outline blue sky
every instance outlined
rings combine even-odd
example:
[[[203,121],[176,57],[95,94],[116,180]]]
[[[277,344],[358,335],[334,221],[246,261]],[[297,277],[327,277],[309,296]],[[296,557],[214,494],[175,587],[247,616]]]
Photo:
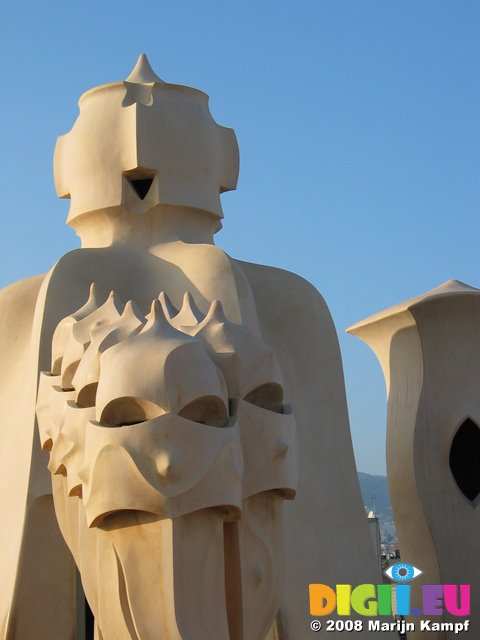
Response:
[[[420,294],[453,277],[480,288],[478,248],[480,189],[480,3],[476,0],[325,0],[289,2],[165,2],[51,1],[47,3],[20,0],[0,8],[0,52],[3,63],[0,114],[3,153],[0,158],[1,222],[0,286],[49,269],[61,255],[80,245],[74,232],[64,225],[69,203],[57,199],[51,174],[55,138],[71,129],[78,113],[77,100],[90,87],[127,78],[141,52],[146,52],[156,73],[166,81],[193,86],[209,94],[211,112],[218,123],[235,129],[240,147],[241,168],[237,191],[223,195],[224,225],[215,242],[233,257],[292,270],[311,281],[325,297],[337,327],[344,363],[350,418],[358,469],[373,474],[385,474],[386,390],[380,366],[370,348],[344,332],[348,326],[380,310]]]

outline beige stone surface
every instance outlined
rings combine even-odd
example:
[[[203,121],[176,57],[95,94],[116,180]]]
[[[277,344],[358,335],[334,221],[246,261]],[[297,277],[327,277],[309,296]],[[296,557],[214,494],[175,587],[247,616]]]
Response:
[[[455,280],[451,280],[423,295],[375,315],[351,327],[348,331],[365,341],[375,352],[382,366],[387,384],[388,404],[387,431],[387,466],[389,490],[402,560],[418,567],[425,573],[412,583],[412,606],[422,602],[421,584],[471,584],[471,633],[480,634],[480,613],[477,596],[480,585],[480,567],[477,543],[480,527],[479,496],[467,496],[463,490],[480,491],[478,468],[479,438],[465,436],[457,462],[466,478],[459,486],[452,468],[452,446],[464,421],[472,421],[478,429],[480,422],[480,291]],[[428,633],[431,638],[454,638],[453,632]],[[446,613],[445,620],[451,623],[460,620]],[[411,633],[412,638],[423,638],[417,623],[416,635]]]
[[[160,205],[191,207],[211,213],[215,217],[223,217],[219,194],[236,187],[239,161],[238,148],[234,132],[215,123],[208,109],[208,96],[197,89],[163,82],[151,69],[145,56],[141,56],[136,67],[127,80],[96,87],[85,93],[79,100],[80,115],[71,131],[58,139],[55,152],[54,169],[58,197],[71,198],[71,204],[68,222],[76,228],[76,219],[88,212],[111,210],[119,217],[127,211],[140,214]],[[140,188],[139,180],[151,180],[152,184],[143,198],[138,195],[136,188]]]
[[[15,283],[0,291],[0,307],[2,311],[2,330],[0,334],[1,361],[0,366],[2,384],[0,390],[1,424],[0,471],[0,502],[2,506],[2,516],[0,528],[0,546],[2,550],[2,587],[0,591],[0,637],[19,638],[34,638],[38,629],[55,629],[61,637],[69,637],[76,625],[75,590],[71,577],[75,571],[71,556],[59,533],[53,509],[51,483],[46,466],[49,457],[41,452],[38,435],[34,429],[35,419],[33,406],[36,386],[38,349],[31,341],[31,331],[37,294],[45,276],[37,276]]]
[[[42,373],[37,402],[38,425],[44,448],[50,450],[49,471],[60,477],[53,490],[62,531],[82,572],[93,576],[95,590],[83,583],[102,637],[131,637],[134,627],[139,637],[154,637],[158,614],[147,617],[144,608],[159,609],[157,593],[173,589],[175,601],[186,602],[171,611],[164,638],[178,637],[177,624],[183,637],[227,637],[229,628],[239,637],[264,637],[276,615],[283,585],[283,498],[293,498],[299,469],[295,421],[290,407],[283,405],[283,381],[272,351],[246,327],[227,321],[220,302],[214,301],[205,317],[188,295],[177,313],[164,292],[153,301],[147,321],[131,302],[124,305],[113,291],[104,303],[92,284],[89,299],[80,310],[68,316],[56,328],[52,345],[52,363],[61,373]],[[146,559],[154,557],[159,534],[164,541],[167,531],[172,548],[162,551],[155,573]],[[151,540],[142,533],[131,539],[131,526],[143,531],[145,525],[154,537]],[[213,581],[203,600],[198,593],[206,579]],[[131,620],[124,628],[115,609],[120,608]],[[144,513],[130,526],[129,512]],[[189,601],[195,600],[199,611],[193,617]],[[143,539],[141,549],[131,549],[139,535]],[[111,594],[127,589],[119,603]],[[130,561],[132,554],[145,556],[145,560]],[[117,525],[114,535],[111,524],[114,513]],[[165,518],[174,521],[173,529],[165,524]],[[198,590],[192,588],[197,572]],[[80,530],[88,545],[79,541]],[[86,385],[91,393],[81,395]]]
[[[254,640],[310,637],[308,583],[377,583],[380,578],[364,512],[351,446],[341,360],[335,330],[326,304],[312,286],[294,274],[234,260],[212,243],[221,215],[219,193],[236,185],[238,152],[233,131],[217,126],[208,112],[206,96],[197,90],[161,82],[143,57],[127,81],[93,89],[81,98],[79,117],[71,132],[60,138],[55,152],[55,179],[59,196],[71,198],[69,221],[82,240],[82,248],[64,255],[46,276],[2,291],[4,306],[12,309],[2,341],[5,345],[12,396],[2,389],[3,414],[1,454],[6,462],[0,471],[11,486],[5,501],[12,519],[0,527],[3,542],[14,531],[0,606],[5,637],[28,640],[11,622],[29,616],[21,602],[38,597],[46,619],[37,625],[35,638],[75,637],[75,570],[62,543],[49,557],[49,575],[59,575],[55,591],[26,589],[21,559],[41,552],[30,540],[28,514],[36,499],[53,495],[57,523],[81,575],[83,587],[96,620],[98,639]],[[48,528],[54,541],[59,534],[53,521]],[[10,345],[12,331],[21,338]]]

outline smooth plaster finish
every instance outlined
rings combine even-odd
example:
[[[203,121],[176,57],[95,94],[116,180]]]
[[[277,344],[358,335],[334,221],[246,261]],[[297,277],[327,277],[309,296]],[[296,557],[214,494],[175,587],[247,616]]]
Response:
[[[350,436],[341,361],[335,329],[323,299],[311,285],[292,273],[233,260],[212,243],[221,215],[219,193],[236,185],[239,154],[233,132],[215,124],[208,112],[206,96],[197,90],[161,82],[142,55],[129,80],[93,89],[80,99],[80,115],[71,132],[60,138],[55,153],[55,179],[59,196],[72,198],[68,221],[82,239],[82,248],[64,255],[46,276],[18,283],[0,293],[6,326],[0,337],[3,357],[1,475],[4,518],[0,527],[1,549],[8,549],[0,605],[3,636],[20,640],[76,637],[76,582],[74,566],[52,518],[51,494],[58,524],[79,569],[86,595],[96,618],[98,639],[297,640],[310,635],[308,583],[377,583],[380,579],[359,489]],[[28,560],[50,550],[46,577],[54,586],[40,587]],[[33,620],[24,601],[35,601],[44,615]],[[39,430],[35,429],[35,403]]]
[[[55,151],[54,164],[55,183],[59,197],[72,199],[68,221],[75,229],[79,217],[92,211],[113,210],[118,216],[124,209],[138,213],[143,213],[158,205],[192,207],[209,212],[219,218],[223,217],[219,193],[236,188],[239,163],[238,145],[233,131],[215,123],[208,109],[208,96],[197,89],[163,82],[151,69],[144,55],[127,80],[96,87],[85,93],[79,100],[80,114],[72,130],[58,139]],[[131,180],[152,180],[152,184],[144,198],[139,198]]]
[[[457,281],[452,280],[423,295],[375,315],[351,327],[348,331],[368,344],[379,358],[386,379],[388,400],[387,437],[387,466],[389,491],[402,560],[418,567],[425,573],[412,583],[412,606],[422,606],[421,584],[471,584],[471,633],[480,633],[480,611],[478,607],[478,594],[480,590],[480,566],[478,548],[480,484],[480,291]],[[432,638],[454,638],[454,631],[427,634]],[[417,621],[416,634],[409,634],[409,638],[421,638],[417,617],[411,616],[411,621]],[[446,622],[459,621],[447,613]]]

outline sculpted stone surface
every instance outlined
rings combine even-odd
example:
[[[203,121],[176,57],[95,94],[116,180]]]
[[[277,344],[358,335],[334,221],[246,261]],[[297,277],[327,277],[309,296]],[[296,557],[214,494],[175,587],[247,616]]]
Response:
[[[71,131],[58,139],[54,159],[54,173],[58,196],[72,200],[68,220],[74,228],[81,224],[80,217],[90,212],[110,210],[118,215],[124,209],[140,214],[159,206],[193,207],[208,212],[219,218],[223,217],[219,194],[236,187],[239,161],[238,148],[234,132],[216,124],[208,110],[208,96],[196,89],[164,82],[153,73],[145,56],[141,56],[136,67],[127,80],[97,87],[85,93],[79,101],[80,115]]]
[[[151,519],[150,528],[165,529],[164,519],[182,519],[202,510],[210,510],[200,520],[193,515],[191,538],[197,552],[204,538],[206,556],[200,577],[217,573],[235,589],[240,564],[245,574],[245,593],[230,595],[226,589],[221,603],[225,620],[218,631],[206,624],[202,634],[222,638],[233,625],[252,625],[247,637],[265,637],[278,608],[283,574],[283,497],[294,498],[298,470],[298,461],[295,425],[291,408],[283,403],[282,379],[272,351],[246,327],[227,321],[219,301],[214,301],[205,318],[188,295],[180,312],[176,312],[165,293],[153,302],[147,320],[130,300],[125,306],[114,293],[100,305],[96,286],[92,284],[90,298],[83,308],[59,322],[52,343],[52,366],[62,373],[42,373],[37,402],[38,425],[43,448],[50,451],[49,470],[58,477],[53,491],[61,530],[79,567],[89,567],[98,592],[84,587],[99,630],[104,637],[130,637],[131,629],[112,622],[111,585],[102,590],[107,560],[98,561],[101,545],[92,529],[100,527],[106,519],[133,511]],[[176,560],[171,551],[161,556],[155,581],[157,590],[170,589],[172,570],[174,595],[190,589],[191,576],[179,573],[178,565],[183,566],[183,554]],[[114,568],[131,589],[131,568],[125,569],[122,549],[112,540]],[[165,637],[178,637],[188,611],[171,619]],[[138,619],[128,593],[122,606],[122,615]],[[77,544],[79,518],[90,544]],[[147,625],[144,617],[145,637],[154,637],[154,626]],[[171,534],[173,547],[181,546],[175,526]],[[157,551],[146,543],[142,552],[153,558]],[[222,548],[225,556],[223,572],[218,565]],[[70,512],[70,498],[75,498],[75,519]],[[211,545],[220,546],[209,561]],[[248,567],[255,573],[248,585]],[[215,539],[222,524],[223,538]]]
[[[212,243],[221,224],[220,192],[236,187],[239,153],[233,131],[215,124],[208,110],[207,97],[198,90],[162,82],[143,55],[128,80],[89,90],[80,100],[80,115],[71,132],[59,138],[55,153],[55,180],[59,196],[72,199],[68,221],[81,238],[82,248],[64,255],[47,275],[21,282],[0,292],[3,317],[0,406],[2,410],[0,482],[4,518],[0,527],[0,548],[6,553],[0,607],[2,636],[19,640],[84,637],[83,592],[94,615],[96,639],[249,640],[299,639],[310,632],[308,583],[377,583],[380,578],[361,499],[350,438],[341,363],[336,334],[327,307],[313,287],[294,274],[232,259]],[[40,556],[49,567],[38,567]]]
[[[480,389],[480,291],[455,280],[451,280],[419,297],[382,312],[351,327],[349,332],[361,338],[374,350],[381,363],[387,384],[388,402],[387,435],[387,466],[389,491],[402,559],[422,569],[423,575],[411,583],[412,605],[422,602],[422,584],[470,584],[471,600],[470,622],[472,633],[480,628],[480,611],[476,605],[480,584],[480,565],[477,544],[480,527],[479,495],[480,491]],[[441,639],[457,637],[454,627],[451,631],[430,632],[427,636]],[[410,621],[417,622],[415,633],[409,633],[409,638],[423,638],[418,618],[412,617]],[[445,610],[445,622],[452,623],[465,620],[451,615]]]

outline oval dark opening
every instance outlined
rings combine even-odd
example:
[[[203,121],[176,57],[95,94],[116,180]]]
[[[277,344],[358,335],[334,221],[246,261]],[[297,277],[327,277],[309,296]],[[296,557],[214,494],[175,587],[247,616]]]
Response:
[[[468,417],[458,429],[453,439],[450,451],[449,462],[450,468],[454,478],[459,488],[462,492],[469,500],[474,501],[480,492],[480,428]]]

